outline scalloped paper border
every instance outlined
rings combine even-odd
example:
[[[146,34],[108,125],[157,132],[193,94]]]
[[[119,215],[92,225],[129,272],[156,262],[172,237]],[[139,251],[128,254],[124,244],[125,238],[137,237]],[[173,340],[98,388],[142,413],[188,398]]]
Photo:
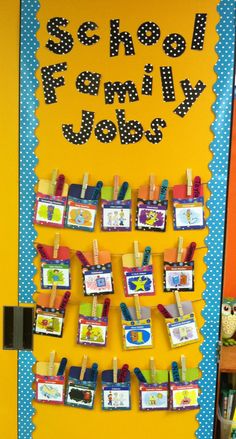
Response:
[[[228,172],[228,161],[230,145],[231,113],[233,82],[234,50],[235,29],[234,16],[235,0],[221,0],[218,7],[218,11],[221,17],[217,29],[220,38],[216,48],[219,58],[215,68],[218,78],[214,88],[217,98],[213,108],[215,119],[212,128],[215,137],[211,145],[211,149],[214,155],[209,167],[212,172],[212,177],[209,186],[212,196],[207,204],[210,211],[210,216],[208,220],[209,234],[206,240],[208,251],[205,261],[208,268],[204,276],[207,286],[204,295],[206,305],[202,313],[205,321],[202,331],[204,341],[201,347],[203,358],[200,365],[203,372],[201,382],[200,411],[197,417],[200,425],[196,433],[197,439],[212,439],[214,422],[216,376],[217,378],[217,345],[219,334],[220,308],[221,300],[220,294],[222,282],[222,272],[224,241],[224,227]],[[20,49],[20,187],[19,199],[20,203],[19,236],[19,303],[32,303],[35,286],[32,279],[35,273],[33,262],[36,253],[32,244],[36,236],[32,221],[35,198],[34,187],[37,181],[34,171],[37,161],[34,151],[38,143],[34,130],[38,126],[35,113],[38,103],[35,94],[38,84],[35,74],[38,64],[35,56],[38,46],[36,35],[39,26],[36,16],[40,6],[38,0],[21,0]],[[34,426],[31,419],[34,412],[32,401],[34,394],[32,388],[33,376],[32,369],[35,359],[31,352],[20,351],[18,357],[18,439],[31,439]]]

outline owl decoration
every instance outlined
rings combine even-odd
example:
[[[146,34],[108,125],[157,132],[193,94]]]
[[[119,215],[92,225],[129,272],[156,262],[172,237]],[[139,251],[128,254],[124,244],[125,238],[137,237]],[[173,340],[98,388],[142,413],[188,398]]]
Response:
[[[232,345],[236,344],[236,340],[233,339],[234,334],[236,330],[236,300],[230,299],[225,298],[224,300],[223,298],[222,309],[222,332],[223,344],[226,345]]]

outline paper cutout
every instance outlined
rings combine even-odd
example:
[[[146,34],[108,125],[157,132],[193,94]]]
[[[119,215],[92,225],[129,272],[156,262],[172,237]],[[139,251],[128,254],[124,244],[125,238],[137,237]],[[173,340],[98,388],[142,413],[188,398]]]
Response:
[[[81,128],[79,132],[74,132],[73,129],[73,124],[63,124],[62,127],[62,131],[64,136],[67,141],[73,144],[80,144],[80,145],[84,144],[88,141],[90,137],[92,132],[95,113],[91,111],[88,111],[82,110],[82,115]]]
[[[151,383],[151,378],[149,370],[141,370],[142,374],[146,379],[147,383],[139,382],[139,406],[140,410],[150,411],[159,410],[168,410],[168,371],[155,370],[155,383]]]
[[[184,262],[176,262],[177,258],[177,248],[169,249],[164,251],[164,268],[163,275],[164,291],[167,292],[178,290],[179,291],[194,291],[194,261]],[[187,249],[183,249],[182,259],[184,260],[187,253]]]
[[[194,198],[191,196],[187,196],[187,185],[176,185],[173,189],[173,205],[174,213],[173,211],[174,219],[174,230],[187,230],[202,229],[205,227],[204,210],[203,184],[200,187],[200,197]]]
[[[113,200],[113,187],[103,187],[101,191],[102,206],[102,210],[101,227],[103,231],[126,231],[131,230],[131,190],[129,186],[124,199],[125,200]]]
[[[102,313],[103,305],[98,304],[96,310],[96,317],[91,317],[92,311],[92,307],[91,303],[84,303],[80,305],[79,315],[78,330],[77,343],[79,344],[86,345],[105,346],[107,341],[108,317],[101,317]]]
[[[195,313],[190,313],[192,314],[187,314],[182,317],[176,317],[172,319],[165,319],[170,340],[172,349],[180,346],[197,342],[199,338],[197,326],[196,327]]]
[[[151,96],[152,94],[153,81],[153,77],[148,75],[144,75],[143,77],[142,86],[142,91],[141,91],[143,95],[147,95]],[[145,72],[147,73],[151,73],[153,70],[153,65],[151,64],[145,64],[144,69]]]
[[[96,96],[98,95],[100,82],[101,75],[98,73],[87,71],[83,71],[77,76],[76,81],[76,87],[79,92],[87,94]]]
[[[37,298],[35,315],[35,319],[33,329],[33,331],[35,334],[52,336],[61,338],[63,334],[64,321],[65,315],[65,310],[59,310],[62,298],[62,296],[57,295],[55,301],[53,309],[49,307],[50,295],[46,294],[40,293]]]
[[[159,40],[160,36],[160,30],[159,26],[156,23],[149,21],[141,24],[138,29],[137,34],[138,39],[140,43],[147,46],[151,46],[155,44]]]
[[[96,387],[96,381],[91,381],[92,369],[86,369],[84,380],[79,380],[81,368],[72,366],[70,369],[69,374],[66,392],[65,404],[70,406],[88,409],[93,409]]]
[[[165,53],[167,55],[171,57],[177,57],[181,56],[184,52],[186,48],[186,42],[183,36],[179,34],[175,33],[171,33],[173,34],[170,34],[164,39],[163,46],[162,46]]]
[[[117,122],[118,122],[120,138],[121,144],[131,144],[136,143],[142,138],[143,134],[143,128],[140,122],[136,120],[132,120],[126,121],[125,116],[125,110],[119,109],[117,109],[116,112]]]
[[[181,117],[184,117],[192,106],[196,101],[199,97],[205,88],[206,86],[200,79],[195,86],[196,87],[192,87],[189,80],[187,78],[186,80],[180,81],[184,94],[186,98],[174,111],[174,113]]]
[[[47,370],[48,372],[48,363],[40,362],[36,362],[36,372],[35,376],[36,380],[36,395],[35,397],[37,402],[42,402],[52,404],[64,404],[65,388],[65,375],[58,376],[56,375],[59,367],[60,363],[54,363],[54,367],[53,376],[49,376]]]
[[[149,186],[145,185],[140,187],[138,193],[137,205],[135,227],[136,230],[157,231],[165,231],[166,227],[167,213],[168,203],[168,199],[161,201],[159,200],[160,192],[160,187],[155,185],[153,200],[149,200]]]
[[[150,308],[146,307],[141,307],[141,312],[142,318],[139,320],[136,319],[136,313],[134,308],[128,307],[130,313],[134,320],[130,321],[124,320],[124,317],[122,313],[122,329],[123,347],[125,350],[134,349],[151,348],[153,344],[152,339],[152,325]]]
[[[41,258],[41,289],[51,289],[54,283],[57,285],[57,289],[63,289],[67,290],[71,288],[70,262],[70,250],[68,247],[64,247],[60,246],[58,251],[58,255],[57,259],[53,259],[53,247],[44,245],[44,249],[49,257],[47,258]]]
[[[128,372],[125,382],[113,383],[113,370],[107,370],[102,372],[102,410],[130,410],[131,408],[130,380],[130,372]],[[120,370],[118,370],[119,375]]]
[[[87,31],[95,30],[99,27],[98,26],[95,22],[89,21],[88,22],[84,22],[79,28],[77,34],[79,40],[83,45],[90,46],[95,44],[100,40],[100,36],[96,35],[97,34],[90,36],[86,35]]]
[[[162,87],[162,94],[164,102],[170,102],[175,101],[175,91],[173,78],[172,67],[170,66],[161,66],[160,68]]]
[[[126,254],[122,256],[123,272],[124,278],[125,296],[131,296],[135,294],[144,295],[154,295],[155,293],[152,262],[152,256],[150,259],[150,264],[140,267],[134,267],[134,254]],[[140,253],[140,258],[142,261],[143,253]]]
[[[96,126],[94,131],[96,139],[103,143],[109,143],[114,140],[115,136],[116,138],[117,130],[115,125],[112,121],[108,120],[101,120]]]
[[[199,408],[198,400],[199,394],[199,387],[198,382],[199,372],[197,368],[188,368],[186,371],[186,382],[174,382],[173,377],[172,371],[170,371],[170,410],[188,410],[195,409]],[[179,369],[180,375],[181,377],[181,369]]]
[[[74,44],[74,41],[72,35],[68,32],[64,30],[61,30],[60,27],[65,27],[69,24],[69,20],[65,18],[61,17],[53,17],[48,21],[47,26],[47,30],[49,34],[59,39],[61,41],[57,42],[52,41],[54,40],[49,39],[46,44],[45,46],[51,51],[56,54],[60,55],[69,53],[72,49]]]
[[[112,82],[106,82],[104,83],[105,103],[108,104],[113,104],[114,102],[115,93],[117,93],[119,103],[125,103],[126,97],[128,93],[129,101],[129,102],[133,102],[139,100],[138,94],[135,83],[130,80],[128,80],[123,83],[119,82],[120,81]]]
[[[83,283],[83,291],[85,296],[107,294],[113,294],[114,290],[112,270],[111,257],[110,252],[106,251],[99,251],[99,264],[95,265],[93,263],[93,254],[89,252],[85,252],[83,253],[88,262],[92,265],[87,265],[82,267]]]
[[[120,32],[119,27],[120,20],[118,19],[114,19],[116,20],[110,20],[110,57],[114,56],[118,56],[119,52],[119,46],[121,42],[124,44],[125,55],[127,56],[136,54],[135,53],[131,34],[127,32]]]
[[[65,80],[63,76],[55,77],[52,75],[57,72],[66,71],[67,69],[67,62],[62,62],[64,63],[60,63],[48,66],[42,67],[41,70],[42,81],[44,96],[45,103],[48,104],[57,103],[57,96],[55,90],[58,87],[65,85]]]
[[[65,227],[79,230],[90,231],[90,232],[94,230],[98,203],[98,199],[94,200],[92,199],[95,188],[95,186],[87,186],[85,193],[85,197],[81,198],[82,185],[78,184],[71,184],[69,190],[67,207],[66,212],[66,218]]]
[[[205,35],[206,24],[207,18],[207,14],[203,13],[201,13],[195,15],[194,31],[193,33],[191,49],[194,50],[203,50],[204,41]]]

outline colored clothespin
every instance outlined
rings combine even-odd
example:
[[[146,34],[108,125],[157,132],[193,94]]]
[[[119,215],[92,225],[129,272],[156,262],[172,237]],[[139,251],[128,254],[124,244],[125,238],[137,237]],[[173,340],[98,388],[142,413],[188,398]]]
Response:
[[[174,291],[176,302],[180,318],[181,317],[185,316],[184,315],[184,314],[181,301],[180,296],[178,291],[176,291],[178,290]]]
[[[154,199],[155,187],[155,175],[150,175],[149,180],[149,200],[153,200]]]
[[[93,363],[91,369],[91,378],[90,378],[92,382],[96,382],[98,371],[98,365],[97,363]]]
[[[135,368],[134,371],[134,372],[136,376],[140,382],[145,383],[147,382],[146,379],[139,368]]]
[[[63,357],[61,360],[57,373],[57,376],[62,376],[64,374],[66,367],[67,362],[67,358]]]
[[[54,372],[54,367],[55,355],[55,351],[51,351],[48,365],[48,374],[49,376],[53,376]]]
[[[53,258],[56,259],[58,258],[58,253],[60,242],[60,233],[56,233],[55,236],[54,240],[53,253]]]
[[[43,245],[41,244],[37,244],[37,247],[36,247],[41,257],[41,258],[45,259],[49,259],[49,257]]]
[[[50,308],[54,308],[55,298],[56,300],[57,288],[57,284],[54,282],[52,286],[52,290],[50,295],[49,306]]]
[[[91,199],[94,200],[98,200],[101,192],[102,186],[103,188],[103,183],[102,181],[98,181],[92,195]]]
[[[83,266],[90,265],[88,261],[84,255],[81,251],[77,251],[76,254],[76,255],[82,264]]]
[[[95,238],[93,241],[93,256],[94,264],[97,265],[99,264],[99,257],[98,242]]]
[[[157,307],[158,311],[166,318],[171,318],[173,317],[169,312],[162,304],[158,304]]]
[[[187,176],[187,196],[192,196],[192,169],[188,168],[186,172]]]
[[[88,357],[86,356],[88,355],[83,355],[82,363],[81,368],[79,379],[81,381],[83,381],[86,370]]]
[[[134,241],[134,262],[136,267],[139,267],[140,265],[140,255],[139,250],[138,241]]]
[[[117,357],[113,357],[113,383],[117,383],[117,376],[118,370],[117,361]]]
[[[65,310],[68,303],[69,299],[71,295],[70,291],[66,291],[64,294],[60,304],[59,311],[61,312]]]
[[[65,183],[65,176],[62,174],[60,174],[57,179],[56,181],[55,192],[55,196],[62,196],[64,183]]]
[[[83,178],[83,182],[82,185],[80,198],[84,199],[85,197],[86,190],[88,185],[88,180],[89,174],[87,173],[85,173]]]
[[[123,316],[126,321],[132,321],[133,319],[127,306],[125,303],[120,303],[120,306]]]
[[[191,242],[187,250],[187,251],[185,259],[186,262],[189,262],[193,260],[194,253],[196,248],[196,242]]]
[[[107,297],[104,301],[102,313],[102,316],[100,317],[105,318],[105,317],[108,318],[108,317],[110,305],[110,299],[108,298]]]
[[[92,309],[91,315],[92,317],[96,317],[97,311],[97,296],[93,296]]]
[[[49,186],[48,194],[50,195],[54,195],[55,193],[56,183],[58,171],[58,169],[53,169],[51,176],[51,178]]]
[[[155,383],[156,379],[156,373],[155,362],[154,357],[150,357],[149,363],[150,365],[150,372],[151,382],[152,384]]]
[[[180,378],[179,373],[178,366],[177,362],[173,361],[175,362],[172,362],[172,373],[174,382],[180,382]]]
[[[161,184],[159,198],[162,201],[164,201],[166,198],[168,186],[168,180],[166,179],[164,179]]]
[[[182,262],[183,245],[183,237],[179,237],[178,239],[178,243],[177,258],[177,262]]]
[[[134,294],[134,299],[136,314],[137,320],[140,320],[142,318],[141,313],[141,309],[139,300],[139,296],[138,294]]]
[[[128,189],[128,182],[124,181],[126,182],[123,182],[120,188],[118,195],[117,200],[124,200],[126,193]]]
[[[183,355],[181,355],[181,361],[182,377],[182,382],[186,382],[186,357]]]
[[[150,246],[146,246],[145,250],[144,251],[142,263],[142,266],[144,266],[148,265],[150,260],[151,254],[151,248]]]
[[[119,176],[117,175],[114,176],[113,195],[113,200],[117,200],[119,187]]]
[[[124,364],[120,370],[120,372],[118,376],[118,382],[125,382],[129,369],[129,365],[128,364]]]
[[[197,175],[194,179],[193,184],[193,196],[194,198],[198,198],[200,195],[201,182],[201,178],[198,176]]]

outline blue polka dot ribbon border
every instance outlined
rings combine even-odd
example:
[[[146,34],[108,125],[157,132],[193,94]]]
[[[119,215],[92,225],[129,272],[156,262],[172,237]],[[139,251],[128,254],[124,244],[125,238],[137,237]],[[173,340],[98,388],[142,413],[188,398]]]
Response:
[[[214,88],[216,99],[213,109],[215,116],[215,120],[211,127],[215,137],[210,147],[214,156],[209,166],[213,176],[209,185],[211,196],[207,204],[210,211],[210,216],[208,220],[209,234],[206,240],[208,251],[205,261],[208,267],[204,277],[207,286],[204,295],[206,305],[202,313],[205,321],[202,331],[204,339],[201,349],[203,356],[200,366],[203,373],[201,381],[200,411],[198,415],[199,427],[196,433],[197,439],[212,439],[215,413],[215,395],[217,372],[217,344],[219,337],[219,326],[220,314],[223,254],[224,246],[224,227],[228,172],[228,165],[231,119],[231,107],[233,83],[234,50],[235,30],[235,0],[221,0],[218,7],[220,19],[217,29],[220,38],[216,48],[219,58],[215,68],[218,78]],[[35,113],[38,103],[35,97],[35,91],[38,85],[35,75],[38,64],[35,56],[38,46],[36,35],[39,26],[36,16],[39,6],[38,0],[21,0],[20,51],[20,176],[19,263],[19,303],[32,303],[35,287],[33,280],[35,269],[33,262],[36,253],[33,245],[36,235],[32,220],[35,199],[34,186],[37,180],[34,171],[37,161],[34,151],[38,143],[35,134],[37,123]],[[32,406],[32,400],[34,396],[32,385],[34,378],[32,369],[35,359],[32,352],[19,351],[18,358],[18,439],[31,439],[34,428],[32,421],[34,410]]]

